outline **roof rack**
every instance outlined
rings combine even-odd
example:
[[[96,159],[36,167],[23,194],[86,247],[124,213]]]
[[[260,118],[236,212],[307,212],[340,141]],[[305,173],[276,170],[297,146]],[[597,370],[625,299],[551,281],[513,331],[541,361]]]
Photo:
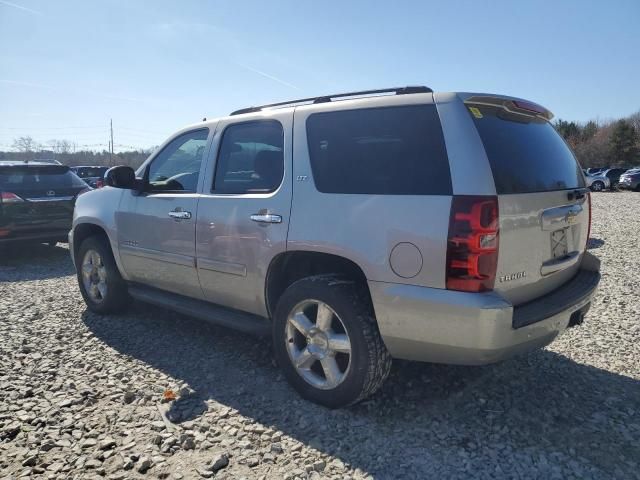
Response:
[[[310,103],[315,104],[331,102],[332,99],[348,97],[374,95],[386,93],[394,93],[397,95],[423,93],[434,93],[431,88],[424,86],[405,86],[407,87],[388,88],[384,89],[360,91],[336,94],[292,100],[258,106],[254,106],[233,111],[230,115],[236,115],[257,112],[267,108],[280,107],[305,103]]]

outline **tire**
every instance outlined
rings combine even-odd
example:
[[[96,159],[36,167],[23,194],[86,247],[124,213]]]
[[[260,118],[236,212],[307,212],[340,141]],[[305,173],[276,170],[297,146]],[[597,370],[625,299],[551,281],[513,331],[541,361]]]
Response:
[[[95,313],[102,314],[114,313],[122,311],[129,305],[130,299],[125,282],[122,278],[115,262],[111,248],[107,239],[103,236],[91,236],[81,243],[76,259],[76,269],[78,282],[80,290],[88,309]],[[96,285],[95,290],[85,282],[86,275],[82,274],[86,263],[87,255],[91,256],[91,252],[96,253],[99,257],[93,256],[93,264],[97,267],[91,272],[92,277],[88,284],[104,281],[104,285],[100,287]],[[97,257],[99,261],[95,261]]]
[[[319,275],[302,279],[289,286],[278,302],[273,321],[273,341],[275,358],[288,381],[303,398],[330,408],[338,408],[354,404],[373,394],[382,386],[390,371],[392,360],[382,340],[367,292],[355,282],[333,275]],[[302,318],[309,320],[306,326],[310,328],[300,330],[298,323],[303,323]],[[294,357],[303,363],[300,369],[294,365]],[[346,353],[345,336],[349,347],[349,354]],[[327,316],[317,315],[321,310]],[[329,319],[324,321],[320,320],[321,316]],[[335,372],[328,376],[327,371]]]
[[[593,182],[590,188],[592,191],[599,192],[604,190],[605,186],[603,182],[601,181],[596,181],[594,182]]]

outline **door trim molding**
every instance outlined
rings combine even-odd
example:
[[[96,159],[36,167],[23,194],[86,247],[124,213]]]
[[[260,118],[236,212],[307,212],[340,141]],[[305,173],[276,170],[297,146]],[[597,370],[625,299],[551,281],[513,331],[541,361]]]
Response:
[[[195,268],[196,265],[195,258],[191,256],[177,254],[133,246],[120,243],[119,247],[120,255],[127,255],[139,257],[164,263],[168,263]]]
[[[235,275],[238,276],[246,277],[247,273],[246,265],[236,263],[219,261],[198,257],[196,262],[197,264],[197,268],[200,269]]]

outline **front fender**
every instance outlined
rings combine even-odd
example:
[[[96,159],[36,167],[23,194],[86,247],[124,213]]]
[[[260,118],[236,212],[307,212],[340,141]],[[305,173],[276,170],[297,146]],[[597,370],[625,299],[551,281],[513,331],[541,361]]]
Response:
[[[101,228],[107,236],[117,265],[123,277],[127,280],[126,276],[119,253],[117,232],[115,215],[119,208],[124,190],[111,187],[105,187],[82,194],[77,200],[74,210],[72,229],[70,233],[70,247],[77,246],[75,240],[75,236],[78,226],[88,224]],[[72,248],[71,252],[72,258],[75,252]]]

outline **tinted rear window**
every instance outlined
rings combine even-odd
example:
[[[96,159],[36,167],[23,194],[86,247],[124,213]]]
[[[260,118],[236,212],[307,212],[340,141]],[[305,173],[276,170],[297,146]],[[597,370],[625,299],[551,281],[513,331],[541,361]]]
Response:
[[[585,187],[581,170],[570,149],[548,121],[532,117],[512,114],[499,107],[475,105],[470,112],[485,148],[492,170],[497,193],[502,194],[541,192]]]
[[[12,191],[46,188],[53,189],[80,187],[87,187],[86,183],[68,169],[68,167],[45,166],[43,167],[10,167],[0,168],[0,189]]]
[[[78,168],[76,173],[80,178],[103,177],[105,172],[106,172],[107,168],[97,167],[82,167]]]
[[[321,193],[402,195],[450,195],[452,190],[449,167],[439,118],[434,105],[375,108],[312,114],[306,124],[311,165],[316,187]]]

